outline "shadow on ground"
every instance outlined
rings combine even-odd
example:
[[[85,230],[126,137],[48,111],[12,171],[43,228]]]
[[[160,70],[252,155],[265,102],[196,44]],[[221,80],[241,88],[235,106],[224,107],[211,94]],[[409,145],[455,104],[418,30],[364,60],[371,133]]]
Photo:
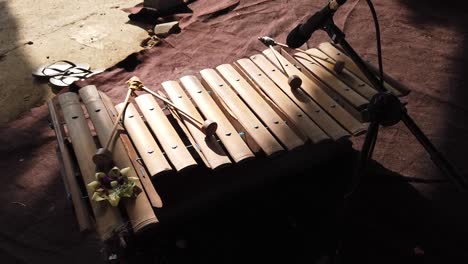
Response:
[[[400,126],[381,133],[386,140],[383,153],[379,157],[386,165],[409,174],[409,177],[393,172],[378,164],[373,164],[369,174],[363,181],[360,190],[348,205],[345,220],[345,242],[344,251],[345,263],[464,263],[468,261],[466,249],[468,232],[466,225],[467,216],[465,208],[466,195],[459,193],[455,187],[431,162],[428,156],[410,133],[405,133],[406,129]],[[468,109],[465,104],[468,100],[466,66],[468,55],[466,50],[468,21],[466,17],[468,5],[463,1],[421,1],[399,0],[406,9],[392,10],[388,13],[381,14],[384,21],[398,21],[399,29],[385,23],[380,26],[391,38],[382,40],[388,43],[387,50],[395,56],[387,58],[393,61],[393,67],[412,84],[416,84],[409,100],[409,112],[437,147],[459,168],[462,175],[467,176],[466,156],[468,145],[466,139],[468,128]],[[388,18],[389,13],[400,16]],[[373,43],[367,49],[375,49]]]
[[[2,109],[0,116],[0,152],[2,156],[0,167],[2,171],[0,175],[0,197],[2,201],[0,219],[0,254],[2,263],[62,263],[67,260],[78,258],[86,262],[100,262],[99,248],[95,240],[79,233],[70,203],[67,199],[59,172],[59,167],[54,149],[56,145],[54,133],[48,126],[47,108],[43,106],[30,110],[31,105],[43,100],[44,90],[38,89],[32,90],[31,66],[26,54],[22,53],[27,45],[32,44],[21,43],[16,19],[9,9],[8,5],[11,1],[0,1],[0,34],[0,69],[3,73],[0,77],[0,102]],[[7,124],[1,124],[12,118],[17,117],[20,113],[24,113],[21,119]],[[21,81],[13,83],[12,79]]]

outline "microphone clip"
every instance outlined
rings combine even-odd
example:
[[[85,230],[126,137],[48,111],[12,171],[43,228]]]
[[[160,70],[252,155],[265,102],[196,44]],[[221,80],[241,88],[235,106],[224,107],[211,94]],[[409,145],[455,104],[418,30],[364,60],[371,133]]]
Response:
[[[339,44],[344,38],[345,40],[345,33],[340,30],[335,24],[333,20],[333,18],[329,18],[324,24],[322,28],[328,35],[335,44]]]

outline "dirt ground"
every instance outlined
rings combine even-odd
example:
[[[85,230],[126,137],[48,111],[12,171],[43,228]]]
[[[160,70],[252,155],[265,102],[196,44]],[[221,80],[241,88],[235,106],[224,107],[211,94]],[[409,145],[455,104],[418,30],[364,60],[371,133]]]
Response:
[[[46,99],[54,95],[58,90],[50,88],[47,80],[38,81],[31,74],[31,70],[43,64],[49,64],[58,60],[69,60],[75,63],[87,63],[91,65],[91,69],[110,67],[132,53],[141,49],[140,42],[147,37],[147,32],[140,27],[130,24],[126,13],[120,9],[132,7],[142,0],[104,0],[96,1],[86,0],[78,1],[56,0],[43,0],[39,1],[23,0],[10,1],[0,0],[0,65],[0,123],[5,123],[14,119],[19,115],[35,106],[41,105]]]

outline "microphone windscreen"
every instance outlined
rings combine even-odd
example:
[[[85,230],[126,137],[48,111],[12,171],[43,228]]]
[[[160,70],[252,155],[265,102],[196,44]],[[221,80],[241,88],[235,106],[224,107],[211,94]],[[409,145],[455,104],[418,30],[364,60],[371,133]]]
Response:
[[[300,30],[301,24],[300,24],[290,32],[287,37],[286,44],[291,48],[298,48],[304,44],[310,37],[311,36],[304,36],[301,32]]]

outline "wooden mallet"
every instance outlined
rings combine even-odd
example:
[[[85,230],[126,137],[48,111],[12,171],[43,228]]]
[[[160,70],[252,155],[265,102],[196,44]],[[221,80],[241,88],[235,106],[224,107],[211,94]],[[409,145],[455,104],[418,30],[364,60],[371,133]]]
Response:
[[[92,159],[94,163],[98,166],[103,166],[110,165],[112,162],[112,154],[110,150],[109,151],[110,145],[116,133],[117,129],[117,128],[128,105],[130,97],[135,90],[136,90],[135,87],[131,86],[127,80],[127,84],[129,84],[129,86],[126,97],[124,102],[124,106],[120,112],[119,112],[112,129],[109,137],[104,147],[98,149],[96,153],[93,157]]]
[[[300,79],[300,77],[296,75],[289,75],[286,70],[285,67],[279,58],[277,54],[277,51],[272,47],[277,44],[272,37],[259,37],[258,39],[265,45],[271,49],[273,53],[274,56],[278,62],[281,67],[283,72],[288,76],[288,83],[290,87],[294,90],[295,90],[301,87],[302,83],[302,79]]]
[[[135,76],[128,80],[128,84],[138,88],[135,90],[143,90],[147,92],[171,106],[175,109],[180,113],[189,119],[196,124],[197,124],[201,131],[207,136],[211,136],[215,134],[218,126],[216,122],[209,120],[201,120],[191,115],[180,108],[174,104],[166,98],[158,94],[144,86],[138,77]]]
[[[337,74],[341,74],[343,71],[345,67],[345,62],[341,60],[337,60],[334,65],[333,68],[333,69]],[[281,47],[288,48],[289,48],[286,44],[275,42],[273,38],[269,37],[261,37],[261,40],[262,42],[267,41],[272,46],[277,45]],[[327,61],[327,59],[326,58],[322,58],[309,53],[307,51],[297,48],[292,49],[294,50],[307,55],[315,58],[318,59]]]

